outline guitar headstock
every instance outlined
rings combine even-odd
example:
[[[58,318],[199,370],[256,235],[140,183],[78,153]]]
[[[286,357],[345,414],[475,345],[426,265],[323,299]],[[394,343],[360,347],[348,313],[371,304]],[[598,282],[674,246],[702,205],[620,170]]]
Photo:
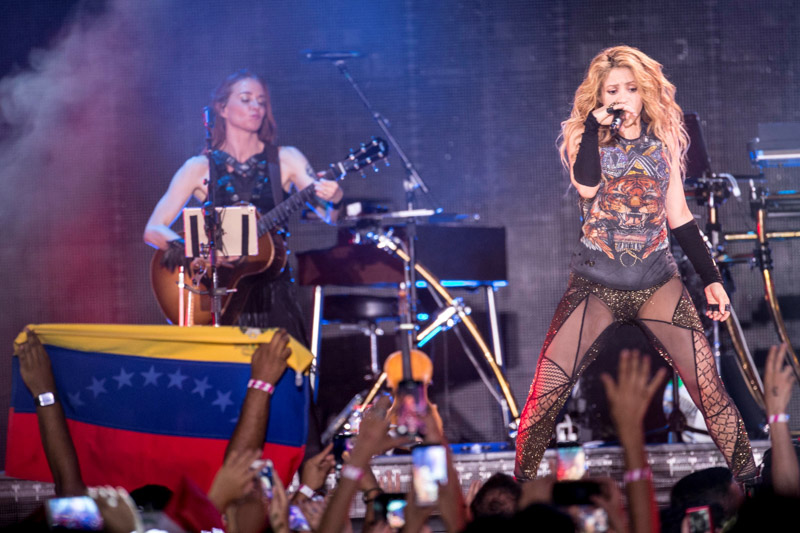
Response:
[[[385,159],[388,155],[389,147],[384,139],[373,137],[369,142],[361,144],[360,148],[351,151],[350,155],[346,158],[336,163],[330,165],[330,170],[336,179],[340,179],[350,172],[360,171],[371,166],[377,173],[378,169],[375,165],[378,161]]]

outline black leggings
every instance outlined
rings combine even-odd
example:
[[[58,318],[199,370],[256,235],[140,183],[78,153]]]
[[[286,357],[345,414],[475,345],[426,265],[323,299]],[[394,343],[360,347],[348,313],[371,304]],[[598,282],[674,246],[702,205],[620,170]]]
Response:
[[[517,441],[515,475],[520,479],[535,479],[540,461],[551,438],[556,418],[581,374],[595,359],[607,340],[623,322],[636,324],[646,335],[653,348],[677,370],[693,400],[704,416],[710,435],[724,456],[735,477],[740,480],[756,476],[756,469],[748,437],[738,410],[728,395],[718,375],[714,359],[696,310],[685,288],[678,277],[671,278],[651,288],[633,291],[611,289],[572,274],[566,292],[556,310],[537,364],[535,376],[521,418]]]

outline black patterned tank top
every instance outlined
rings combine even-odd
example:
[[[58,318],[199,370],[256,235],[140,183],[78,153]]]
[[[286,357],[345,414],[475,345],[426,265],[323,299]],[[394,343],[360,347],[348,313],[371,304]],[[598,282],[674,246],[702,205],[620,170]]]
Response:
[[[637,139],[629,140],[618,137],[615,144],[600,149],[603,180],[595,197],[591,199],[581,199],[580,204],[583,221],[580,243],[570,262],[570,269],[580,276],[616,289],[637,290],[652,286],[677,273],[677,267],[670,252],[667,234],[666,199],[669,182],[669,169],[666,150],[660,140],[644,133]]]
[[[262,213],[272,209],[276,203],[273,192],[273,185],[270,180],[269,164],[267,151],[266,147],[262,152],[241,163],[225,152],[220,150],[212,151],[212,157],[218,173],[217,194],[217,204],[225,206],[242,202],[251,203]]]

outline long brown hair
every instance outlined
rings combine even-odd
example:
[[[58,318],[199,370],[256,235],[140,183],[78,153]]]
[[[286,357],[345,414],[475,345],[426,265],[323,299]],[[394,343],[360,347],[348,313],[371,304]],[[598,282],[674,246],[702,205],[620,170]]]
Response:
[[[647,134],[655,137],[662,141],[667,150],[670,169],[679,169],[682,179],[685,172],[685,155],[688,148],[688,136],[683,124],[683,113],[675,98],[676,88],[663,74],[662,65],[639,50],[628,46],[618,46],[604,50],[592,59],[584,79],[576,91],[570,118],[561,123],[562,129],[559,139],[559,149],[562,163],[568,170],[577,155],[577,147],[584,128],[583,124],[590,113],[602,105],[602,89],[609,72],[614,68],[630,68],[642,96],[643,108],[641,118],[647,125]],[[601,127],[600,136],[600,145],[608,145],[613,141],[608,127]]]
[[[264,90],[266,98],[265,105],[265,117],[258,134],[258,139],[267,144],[273,144],[277,135],[276,126],[271,107],[271,102],[267,84],[260,76],[246,69],[241,69],[225,78],[213,92],[211,98],[211,106],[216,116],[215,123],[212,133],[212,148],[218,149],[226,140],[226,124],[220,113],[227,102],[232,92],[233,85],[244,79],[252,79],[260,83]]]

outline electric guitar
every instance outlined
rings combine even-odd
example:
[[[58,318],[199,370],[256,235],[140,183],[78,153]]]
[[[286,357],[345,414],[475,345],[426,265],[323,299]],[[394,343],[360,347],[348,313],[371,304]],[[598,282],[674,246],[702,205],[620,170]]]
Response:
[[[259,217],[257,223],[258,255],[240,257],[234,262],[219,261],[217,266],[218,286],[236,290],[222,296],[221,315],[220,323],[226,325],[235,323],[245,304],[250,291],[255,284],[273,280],[284,270],[287,260],[287,249],[284,241],[277,231],[295,211],[310,203],[316,192],[313,184],[281,201],[272,209]],[[151,284],[160,308],[169,322],[175,324],[180,322],[180,308],[185,309],[191,317],[190,324],[207,325],[213,322],[210,290],[213,286],[207,269],[207,261],[201,258],[195,258],[189,267],[184,269],[182,281],[179,267],[172,270],[161,265],[165,250],[157,250],[151,261]],[[342,160],[329,166],[322,179],[341,180],[351,172],[359,171],[385,158],[388,153],[388,146],[383,139],[374,138]]]

